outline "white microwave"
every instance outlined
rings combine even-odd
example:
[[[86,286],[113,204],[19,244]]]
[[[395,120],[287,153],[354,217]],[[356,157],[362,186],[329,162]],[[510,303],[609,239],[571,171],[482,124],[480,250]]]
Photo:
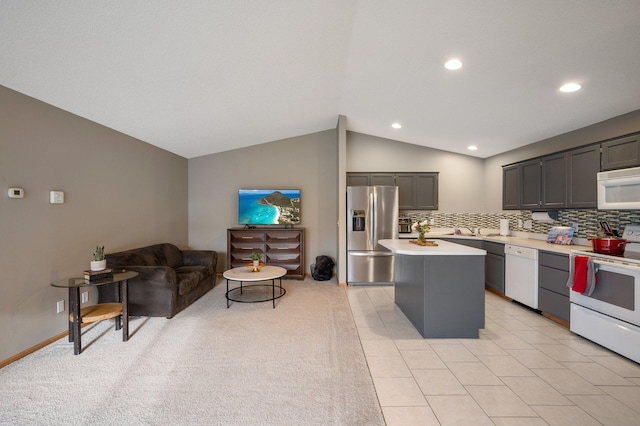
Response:
[[[604,172],[597,173],[597,193],[598,209],[609,210],[640,210],[640,167]]]

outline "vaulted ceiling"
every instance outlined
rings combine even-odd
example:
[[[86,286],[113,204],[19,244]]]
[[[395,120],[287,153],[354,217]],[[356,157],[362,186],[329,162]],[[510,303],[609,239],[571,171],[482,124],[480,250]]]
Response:
[[[189,158],[334,128],[339,114],[346,116],[348,130],[484,158],[640,108],[640,2],[636,0],[269,0],[114,0],[72,0],[62,1],[0,0],[0,84],[177,154]],[[446,59],[460,58],[463,67],[455,72],[443,68]],[[558,87],[570,81],[583,85],[581,91],[561,93]],[[393,122],[400,122],[402,129],[392,129]],[[466,150],[473,143],[478,151]]]

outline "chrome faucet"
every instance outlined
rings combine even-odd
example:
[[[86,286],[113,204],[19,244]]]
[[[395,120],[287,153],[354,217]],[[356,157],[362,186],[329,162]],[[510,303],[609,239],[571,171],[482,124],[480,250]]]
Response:
[[[474,228],[470,227],[466,227],[458,228],[460,227],[455,227],[454,230],[454,234],[459,235],[461,235],[462,234],[460,230],[463,229],[467,229],[472,235],[476,235]]]

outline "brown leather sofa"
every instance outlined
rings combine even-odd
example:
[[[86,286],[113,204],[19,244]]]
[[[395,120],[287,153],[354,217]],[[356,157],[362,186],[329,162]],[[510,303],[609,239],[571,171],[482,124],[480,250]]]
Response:
[[[181,250],[173,244],[163,243],[105,255],[108,269],[124,269],[139,272],[138,276],[128,281],[128,297],[129,315],[133,316],[172,317],[184,309],[214,287],[216,278],[217,252],[206,250]],[[114,284],[98,286],[99,303],[112,302],[116,300],[117,289]]]

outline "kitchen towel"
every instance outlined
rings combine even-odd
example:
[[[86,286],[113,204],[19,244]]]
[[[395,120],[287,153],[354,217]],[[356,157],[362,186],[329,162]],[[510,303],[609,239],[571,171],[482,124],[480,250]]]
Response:
[[[597,283],[597,270],[598,270],[591,257],[587,256],[574,256],[570,259],[569,278],[567,282],[567,286],[576,292],[590,296],[593,292]]]

